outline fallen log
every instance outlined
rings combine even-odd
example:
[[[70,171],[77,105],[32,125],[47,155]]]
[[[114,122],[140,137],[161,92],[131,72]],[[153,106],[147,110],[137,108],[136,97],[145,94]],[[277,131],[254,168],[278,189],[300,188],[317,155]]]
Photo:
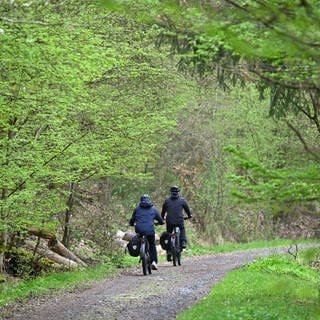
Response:
[[[62,244],[57,238],[55,234],[44,229],[33,226],[27,228],[27,232],[38,237],[49,240],[48,243],[48,247],[54,252],[68,259],[70,259],[84,267],[87,267],[87,264],[79,258]]]
[[[26,229],[28,233],[44,239],[53,240],[57,239],[56,238],[56,235],[53,233],[47,230],[40,228],[32,226],[30,226],[26,228]]]
[[[44,257],[59,264],[61,264],[69,268],[75,268],[80,267],[78,263],[70,259],[64,257],[42,246],[38,246],[34,243],[31,241],[26,240],[24,243],[27,249],[34,251],[43,257]]]
[[[129,241],[136,235],[136,233],[130,232],[125,232],[122,238],[122,240]]]
[[[63,245],[59,240],[55,239],[50,239],[48,242],[48,247],[54,252],[68,259],[70,259],[76,262],[80,265],[84,267],[87,267],[87,264],[78,257],[72,252]]]

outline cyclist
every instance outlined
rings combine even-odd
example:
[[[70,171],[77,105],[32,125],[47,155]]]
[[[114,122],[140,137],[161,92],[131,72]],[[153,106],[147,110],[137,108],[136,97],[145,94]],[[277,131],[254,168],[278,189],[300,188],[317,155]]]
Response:
[[[184,224],[183,209],[189,218],[193,217],[192,216],[190,209],[185,199],[179,195],[180,189],[178,186],[172,186],[170,189],[171,196],[165,200],[162,207],[161,216],[164,219],[166,215],[166,226],[167,232],[172,233],[174,226],[179,226],[181,233],[181,247],[186,248],[187,241],[185,229]],[[167,254],[167,260],[171,262],[171,258],[170,254]]]
[[[154,220],[157,220],[160,225],[164,224],[164,222],[155,206],[153,204],[149,195],[145,194],[141,196],[139,205],[135,209],[129,222],[130,225],[133,226],[135,225],[135,232],[141,235],[146,235],[149,245],[150,259],[152,262],[151,267],[154,271],[158,269],[157,265],[158,261],[157,256],[157,252],[155,239],[155,235]]]

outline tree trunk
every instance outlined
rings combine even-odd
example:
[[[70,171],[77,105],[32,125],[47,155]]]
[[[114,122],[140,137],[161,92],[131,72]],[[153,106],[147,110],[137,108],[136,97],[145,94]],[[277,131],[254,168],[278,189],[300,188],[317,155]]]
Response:
[[[4,265],[5,251],[7,246],[8,238],[8,234],[5,230],[4,232],[0,233],[0,274],[4,274],[5,272],[5,263]]]
[[[30,234],[34,235],[41,238],[51,240],[56,240],[56,236],[55,234],[48,231],[44,229],[40,229],[42,228],[31,226],[33,227],[27,227],[26,231]]]
[[[68,259],[42,246],[35,246],[37,245],[30,241],[25,241],[25,246],[30,250],[34,251],[34,250],[40,255],[46,258],[59,264],[63,264],[63,265],[68,267],[69,268],[75,268],[80,267],[78,263],[70,259]]]
[[[136,233],[130,232],[126,232],[122,238],[122,240],[129,241],[136,235]]]
[[[62,242],[65,245],[63,246],[69,247],[70,241],[70,226],[71,214],[74,201],[74,182],[70,183],[69,191],[70,191],[69,197],[67,203],[67,208],[65,214],[64,232]]]
[[[84,267],[87,267],[87,264],[84,262],[73,253],[64,246],[59,240],[55,239],[56,240],[49,240],[48,245],[49,248],[54,252],[68,259],[70,259],[76,262],[80,265]]]
[[[38,228],[34,227],[29,227],[27,231],[31,234],[35,235],[41,238],[48,239],[48,247],[54,252],[58,254],[67,259],[70,259],[79,264],[82,266],[86,267],[88,265],[84,262],[69,250],[56,238],[55,234],[49,232],[43,229]]]

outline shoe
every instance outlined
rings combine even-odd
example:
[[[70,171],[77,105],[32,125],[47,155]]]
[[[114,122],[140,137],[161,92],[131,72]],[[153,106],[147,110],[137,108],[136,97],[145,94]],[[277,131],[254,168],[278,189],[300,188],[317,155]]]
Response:
[[[158,270],[158,269],[157,265],[155,261],[153,261],[151,265],[151,269],[154,270]]]
[[[181,246],[184,250],[186,247],[187,246],[185,241],[184,240],[181,244]]]
[[[167,254],[167,260],[168,262],[172,261],[172,258],[170,254]]]

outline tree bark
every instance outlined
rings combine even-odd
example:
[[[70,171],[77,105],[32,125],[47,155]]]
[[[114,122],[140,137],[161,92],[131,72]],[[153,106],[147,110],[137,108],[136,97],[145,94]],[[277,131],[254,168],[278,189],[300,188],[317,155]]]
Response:
[[[67,203],[67,208],[65,212],[64,231],[62,242],[65,245],[63,246],[69,247],[70,241],[70,224],[72,208],[74,203],[74,182],[70,183],[69,192],[70,192],[69,197]]]
[[[26,230],[28,233],[44,239],[52,240],[56,240],[56,236],[55,234],[48,231],[47,230],[36,227],[32,226],[34,227],[28,227]]]
[[[35,227],[30,227],[26,230],[31,234],[37,236],[44,239],[48,239],[48,246],[51,250],[57,254],[58,254],[67,259],[70,259],[82,266],[85,267],[88,265],[84,262],[74,254],[68,249],[57,239],[56,235],[43,229]]]
[[[25,245],[27,249],[34,251],[34,250],[41,256],[46,258],[59,264],[63,264],[65,266],[69,268],[75,268],[80,267],[78,263],[70,259],[64,257],[42,246],[35,247],[37,245],[30,241],[25,241]]]
[[[122,240],[129,241],[136,235],[136,233],[130,232],[126,232],[122,238]]]
[[[0,234],[0,274],[4,274],[5,273],[4,258],[5,249],[7,246],[8,239],[8,235],[6,231],[5,231],[1,233]]]
[[[56,240],[51,239],[53,240],[49,240],[48,245],[49,248],[54,252],[68,259],[70,259],[76,262],[80,265],[84,267],[87,267],[87,264],[79,258],[62,244],[59,240],[55,239]]]

